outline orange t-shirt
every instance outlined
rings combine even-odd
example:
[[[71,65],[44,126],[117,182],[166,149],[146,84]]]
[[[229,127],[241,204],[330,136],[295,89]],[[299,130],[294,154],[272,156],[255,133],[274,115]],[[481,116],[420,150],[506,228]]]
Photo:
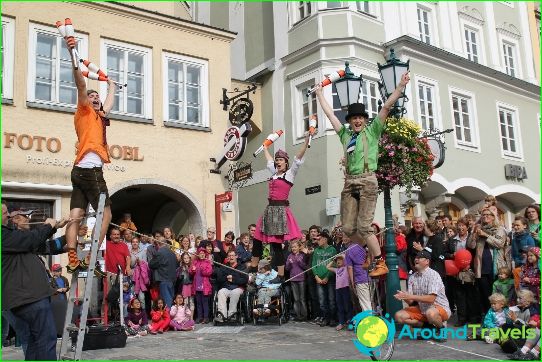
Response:
[[[82,106],[78,105],[74,118],[74,124],[78,140],[77,153],[75,161],[75,165],[83,158],[85,154],[91,151],[96,153],[101,158],[104,163],[110,163],[109,155],[107,150],[107,146],[104,142],[103,131],[103,126],[101,118],[88,102],[86,105]]]

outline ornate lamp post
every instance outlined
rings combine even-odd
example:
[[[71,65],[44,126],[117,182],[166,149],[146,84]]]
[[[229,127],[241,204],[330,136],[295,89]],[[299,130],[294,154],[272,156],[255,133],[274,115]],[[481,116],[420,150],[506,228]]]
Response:
[[[389,270],[386,283],[386,311],[393,317],[398,310],[402,309],[402,303],[393,297],[398,289],[400,291],[400,283],[398,271],[398,260],[393,220],[392,216],[390,188],[386,187],[384,190],[384,199],[386,238],[385,248],[386,252],[386,260]],[[409,61],[403,62],[396,58],[393,48],[391,49],[389,58],[384,65],[378,64],[378,67],[381,79],[379,83],[379,88],[382,98],[384,102],[396,88],[400,81],[402,76],[409,68]],[[394,117],[400,117],[405,113],[404,104],[408,100],[403,89],[402,95],[398,100],[390,111],[389,116]]]
[[[349,62],[345,62],[345,76],[336,81],[335,84],[340,104],[342,108],[347,108],[350,104],[357,103],[359,99],[359,95],[361,90],[362,81],[362,75],[356,77],[351,71],[349,67]]]

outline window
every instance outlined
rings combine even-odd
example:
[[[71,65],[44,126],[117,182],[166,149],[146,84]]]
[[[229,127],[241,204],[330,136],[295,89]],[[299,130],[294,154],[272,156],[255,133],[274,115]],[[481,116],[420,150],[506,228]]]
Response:
[[[299,90],[301,92],[302,106],[302,121],[303,127],[301,131],[301,135],[309,130],[309,122],[310,116],[317,113],[317,106],[316,95],[314,92],[307,96],[307,92],[313,85],[302,86]]]
[[[73,72],[71,56],[66,46],[64,39],[59,36],[56,28],[42,26],[35,24],[30,24],[29,64],[28,93],[29,101],[41,103],[55,104],[59,104],[71,107],[75,107],[77,100],[77,89],[73,77]],[[77,49],[81,57],[86,59],[86,48],[87,40],[86,36],[80,34],[76,34],[77,44]]]
[[[208,62],[206,61],[170,53],[164,53],[163,61],[164,87],[164,107],[165,121],[183,124],[205,127],[209,126],[208,115]]]
[[[299,1],[297,6],[298,16],[298,21],[303,19],[311,15],[311,2],[305,1]]]
[[[108,77],[123,84],[127,84],[127,87],[116,87],[114,102],[112,113],[138,117],[152,118],[151,104],[152,98],[151,94],[152,90],[151,84],[152,78],[151,69],[151,50],[148,48],[107,40],[102,40],[102,65]],[[103,84],[102,87],[105,92],[106,84]]]
[[[477,142],[475,125],[473,100],[472,96],[455,92],[451,93],[452,112],[456,143],[457,145],[466,147],[467,148],[477,148]]]
[[[347,114],[347,110],[343,110],[340,103],[335,83],[332,83],[332,90],[333,110],[336,117],[343,123],[346,123],[345,118]]]
[[[1,48],[2,70],[1,68],[2,76],[1,91],[3,99],[13,99],[13,84],[14,62],[14,20],[10,18],[2,17],[2,43]]]
[[[380,94],[378,90],[378,86],[377,82],[368,80],[363,80],[362,87],[360,95],[360,102],[364,104],[366,108],[366,110],[369,115],[369,119],[376,117],[378,113],[378,100],[380,100]]]
[[[430,31],[431,27],[430,20],[430,15],[428,10],[418,7],[417,9],[417,13],[419,32],[420,40],[428,44],[431,44],[431,36]]]
[[[506,42],[503,41],[503,47],[502,45],[503,53],[504,67],[505,73],[511,76],[515,77],[516,76],[516,72],[515,49],[515,45],[510,43]]]
[[[498,105],[499,126],[501,141],[501,145],[504,157],[505,156],[516,158],[522,158],[520,143],[520,139],[517,121],[517,112],[513,109]]]
[[[329,1],[327,3],[327,8],[339,8],[345,6],[343,3],[345,2],[337,1],[333,1],[335,2]]]
[[[378,106],[379,94],[377,90],[377,83],[369,80],[364,80],[362,84],[359,101],[365,105],[366,110],[369,115],[369,119],[376,117],[378,113]],[[342,110],[339,100],[335,84],[332,84],[332,91],[333,107],[334,113],[337,117],[342,123],[346,123],[345,118],[347,114],[347,110]]]
[[[361,11],[367,13],[371,13],[370,4],[370,2],[368,1],[356,1],[356,6],[358,11]]]
[[[435,106],[436,99],[435,94],[435,87],[431,84],[423,82],[418,82],[418,92],[420,115],[420,121],[422,129],[427,130],[439,128],[439,123],[435,116],[436,111]]]
[[[478,32],[472,28],[466,27],[464,29],[465,44],[466,54],[468,59],[476,63],[479,63],[479,44],[478,46],[479,39]]]

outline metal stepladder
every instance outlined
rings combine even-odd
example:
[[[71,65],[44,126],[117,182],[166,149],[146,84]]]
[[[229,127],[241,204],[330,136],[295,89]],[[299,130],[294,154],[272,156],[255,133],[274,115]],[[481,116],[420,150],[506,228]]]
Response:
[[[82,351],[86,328],[89,307],[91,299],[94,276],[94,271],[98,252],[99,238],[101,233],[105,203],[106,195],[102,192],[99,197],[98,207],[96,211],[96,223],[92,233],[90,253],[90,259],[85,284],[84,292],[82,297],[76,297],[76,293],[78,286],[79,272],[72,273],[72,278],[69,296],[59,357],[59,360],[80,360],[82,355]],[[74,303],[77,301],[82,301],[80,321],[78,326],[72,323],[74,310]],[[77,332],[77,341],[75,350],[72,349],[72,344],[70,332]]]

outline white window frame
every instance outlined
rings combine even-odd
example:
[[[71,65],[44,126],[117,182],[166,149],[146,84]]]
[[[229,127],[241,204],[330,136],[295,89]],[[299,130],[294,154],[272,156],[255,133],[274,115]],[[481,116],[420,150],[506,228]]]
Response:
[[[472,152],[481,153],[480,136],[475,94],[465,90],[453,87],[448,87],[448,96],[450,108],[451,121],[451,125],[454,130],[454,140],[455,148]],[[455,121],[452,96],[455,94],[459,96],[470,99],[469,107],[469,118],[471,122],[471,128],[472,132],[470,145],[463,141],[458,141],[457,137],[455,134]]]
[[[417,21],[418,29],[419,40],[427,44],[432,45],[436,45],[434,34],[434,21],[433,16],[434,18],[433,10],[429,8],[418,4],[416,8]],[[427,34],[420,32],[420,24],[419,11],[423,11],[427,13],[428,25],[429,33]],[[429,43],[427,43],[426,38],[429,38]],[[421,38],[423,34],[423,39]]]
[[[354,10],[359,13],[372,15],[378,19],[380,18],[380,2],[370,1],[354,1],[352,5],[351,9]],[[361,9],[360,8],[361,3],[367,3],[368,7],[368,11]]]
[[[497,114],[497,124],[499,131],[499,143],[501,150],[501,154],[504,159],[519,161],[524,161],[520,123],[519,113],[519,109],[515,106],[498,101],[496,104]],[[502,110],[511,113],[513,116],[513,125],[515,137],[514,140],[516,143],[516,152],[507,151],[503,149],[502,141],[503,135],[501,131],[500,116],[500,111]]]
[[[513,57],[515,64],[514,70],[515,74],[512,76],[515,78],[522,79],[522,75],[523,75],[522,71],[520,53],[519,54],[520,47],[518,41],[512,38],[502,34],[499,34],[499,51],[500,57],[502,64],[502,71],[507,74],[510,75],[507,69],[504,51],[503,52],[503,47],[506,43],[506,45],[512,46],[513,53]]]
[[[144,82],[144,98],[142,106],[143,108],[143,114],[135,114],[126,112],[112,111],[109,113],[129,117],[145,119],[152,119],[153,112],[152,107],[153,92],[152,81],[153,77],[152,70],[152,48],[145,47],[114,40],[102,38],[100,43],[101,59],[100,64],[105,73],[108,67],[107,60],[107,47],[109,46],[124,51],[129,51],[143,54],[143,64],[144,74],[143,78]],[[100,82],[100,92],[104,102],[107,92],[107,82]]]
[[[293,142],[297,143],[303,140],[305,132],[303,118],[303,101],[302,90],[305,88],[310,88],[315,85],[318,79],[323,79],[324,75],[319,72],[321,71],[314,71],[294,79],[290,83],[290,89],[292,101],[292,126]],[[317,102],[316,110],[312,110],[312,113],[316,113],[318,117],[318,130],[327,129],[327,127],[323,128],[321,127],[328,124],[330,128],[332,123],[328,122],[324,123],[322,113],[321,115],[320,107]],[[332,101],[331,96],[331,87],[330,86],[323,88],[324,94],[328,102]],[[325,132],[319,132],[316,137],[318,137]]]
[[[300,6],[298,1],[294,1],[296,2],[289,2],[291,19],[293,20],[290,26],[292,26],[301,21],[309,17],[313,16],[316,12],[318,3],[314,1],[305,1],[303,6],[306,13],[308,8],[309,10],[310,8],[310,14],[306,15],[302,18],[301,19],[299,8],[300,10]]]
[[[374,99],[370,94],[370,91],[368,94],[364,94],[363,85],[360,91],[360,94],[358,102],[365,104],[366,111],[369,115],[369,119],[372,119],[378,116],[379,111],[378,108],[378,101],[381,100],[381,95],[378,88],[378,84],[377,80],[371,79],[363,79],[363,83],[365,84],[368,91],[370,90],[371,86],[375,86],[375,95]],[[376,107],[374,110],[371,100],[376,99]],[[366,97],[367,101],[363,98]]]
[[[460,18],[461,33],[462,45],[464,52],[464,56],[468,59],[466,43],[464,36],[465,29],[469,28],[469,29],[477,32],[478,38],[478,64],[486,65],[485,46],[484,31],[483,26],[465,20]]]
[[[415,87],[414,91],[417,102],[416,106],[418,111],[418,123],[423,130],[423,126],[421,120],[422,112],[420,103],[419,94],[418,90],[420,85],[429,86],[433,88],[433,102],[432,100],[433,108],[433,116],[435,127],[440,130],[443,130],[443,122],[440,101],[440,92],[439,87],[437,81],[429,78],[418,75],[415,75]]]
[[[2,41],[3,51],[2,88],[2,98],[5,99],[13,100],[13,91],[14,85],[13,81],[14,67],[15,39],[15,19],[7,17],[2,17],[2,30],[3,37]]]
[[[48,101],[36,99],[35,90],[36,66],[37,33],[44,33],[56,37],[60,41],[65,41],[60,38],[57,28],[34,23],[30,23],[29,28],[28,64],[27,93],[27,101],[43,104],[58,105],[63,107],[72,108],[76,108],[77,104],[68,104],[55,101]],[[78,49],[80,57],[84,59],[88,59],[88,35],[75,32],[75,37],[79,45]]]
[[[163,109],[163,119],[164,123],[194,126],[199,127],[210,127],[209,112],[209,85],[208,64],[207,60],[198,59],[164,51],[162,54],[162,73]],[[168,75],[168,63],[170,60],[183,63],[183,64],[194,65],[201,68],[200,79],[201,88],[200,99],[201,106],[200,121],[199,125],[190,122],[170,120],[169,115]],[[185,120],[187,119],[186,114],[186,105],[183,110]],[[186,91],[183,95],[186,100]]]

